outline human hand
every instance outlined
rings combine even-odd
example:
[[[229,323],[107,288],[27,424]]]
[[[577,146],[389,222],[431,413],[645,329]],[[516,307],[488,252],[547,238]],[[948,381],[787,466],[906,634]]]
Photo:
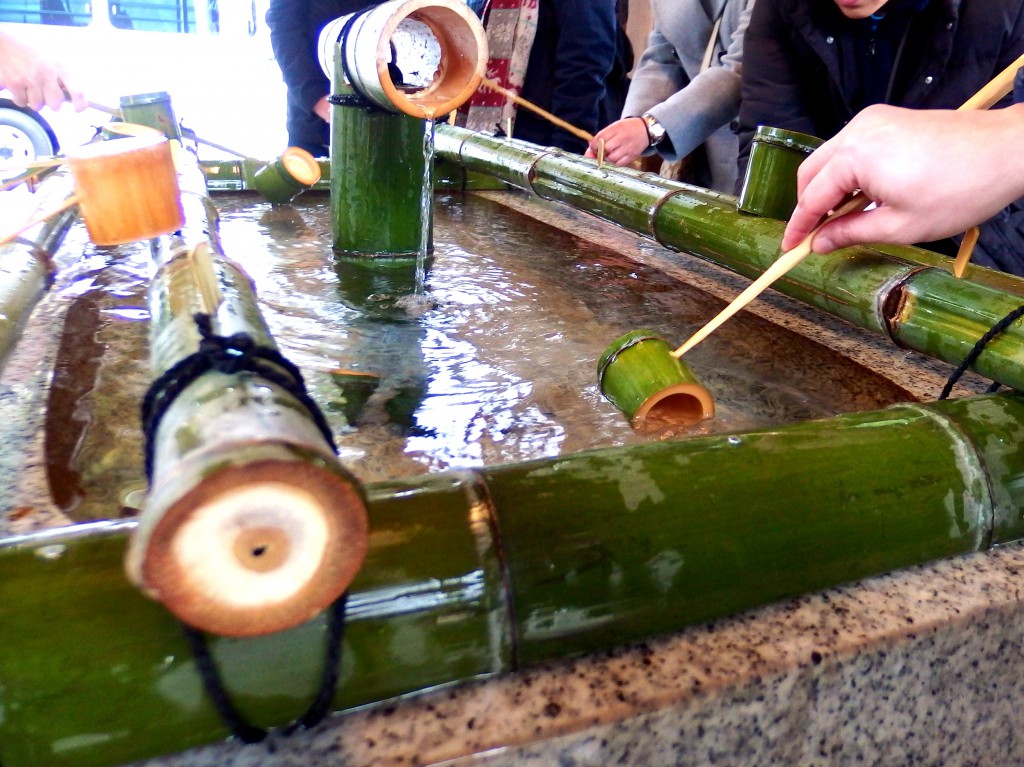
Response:
[[[596,134],[587,149],[584,156],[593,158],[597,156],[599,141],[604,140],[604,157],[605,161],[621,166],[627,165],[639,158],[649,145],[649,139],[645,122],[642,118],[635,117],[621,119],[607,126]]]
[[[877,104],[862,111],[840,133],[809,156],[798,170],[798,202],[780,245],[785,252],[799,243],[845,195],[861,188],[865,196],[877,203],[875,208],[846,215],[823,226],[811,244],[815,253],[828,253],[837,248],[869,242],[910,243],[940,239],[958,233],[991,217],[1013,200],[1024,195],[1024,161],[1015,150],[1024,136],[1024,105],[986,112],[935,110],[911,110]]]
[[[13,101],[20,106],[39,110],[45,105],[54,110],[58,109],[65,100],[71,101],[77,111],[82,111],[88,105],[85,97],[59,63],[48,59],[40,53],[5,34],[0,33],[0,88],[6,88],[11,92]]]
[[[323,120],[328,123],[330,123],[331,106],[328,101],[328,97],[326,95],[316,102],[313,108],[313,112]]]

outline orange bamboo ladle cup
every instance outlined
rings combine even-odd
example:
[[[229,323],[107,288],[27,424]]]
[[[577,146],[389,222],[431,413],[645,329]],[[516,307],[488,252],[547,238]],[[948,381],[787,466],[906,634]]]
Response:
[[[184,222],[176,171],[170,142],[163,135],[142,135],[88,144],[68,152],[66,160],[75,182],[76,192],[57,208],[35,218],[0,239],[0,245],[10,241],[29,228],[77,204],[91,240],[99,246],[116,245],[154,237],[180,229]]]

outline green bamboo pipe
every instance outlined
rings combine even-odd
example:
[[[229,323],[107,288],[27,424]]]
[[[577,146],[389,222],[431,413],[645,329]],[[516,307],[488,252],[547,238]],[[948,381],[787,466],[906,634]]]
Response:
[[[332,170],[330,185],[333,244],[335,252],[348,256],[409,257],[420,253],[426,227],[426,250],[431,250],[432,209],[423,202],[423,190],[428,167],[425,152],[426,121],[405,115],[348,103],[334,103],[332,107],[330,154]],[[335,56],[336,66],[333,90],[335,99],[353,99],[355,92],[345,81],[340,50]]]
[[[219,161],[200,161],[200,166],[206,178],[209,191],[213,193],[255,190],[254,176],[267,162],[251,159]],[[433,185],[435,191],[499,191],[509,189],[509,185],[489,174],[470,171],[461,165],[443,160],[435,162]],[[331,164],[329,158],[317,158],[320,169],[320,177],[310,188],[315,191],[326,191],[330,189],[330,176]]]
[[[797,203],[797,168],[812,151],[823,143],[823,139],[797,132],[763,125],[757,127],[751,144],[746,174],[738,197],[737,208],[743,212],[787,221]]]
[[[522,142],[501,140],[441,124],[437,129],[437,156],[495,176],[547,199],[563,202],[658,240],[661,244],[711,261],[750,278],[758,277],[778,256],[784,222],[738,213],[735,198],[608,166],[599,168],[590,160]],[[850,247],[828,256],[810,256],[773,285],[777,290],[865,329],[887,336],[901,345],[955,365],[960,364],[980,337],[1024,297],[1024,280],[980,267],[970,271],[968,280],[959,280],[946,270],[951,261],[927,252],[916,247]],[[1014,325],[978,358],[972,369],[1014,388],[1024,388],[1024,330]],[[950,332],[942,338],[930,330],[941,325]]]
[[[364,488],[373,524],[366,563],[352,585],[335,708],[340,711],[411,692],[634,641],[790,596],[1024,537],[1024,400],[1017,395],[996,395],[922,405],[912,404],[774,429],[599,450],[517,464],[373,484]],[[6,767],[106,767],[223,739],[228,734],[205,697],[178,625],[167,612],[132,589],[121,575],[120,558],[134,521],[89,524],[7,539],[0,544],[0,675],[5,713],[0,722],[0,757]],[[259,726],[282,725],[305,710],[318,688],[324,653],[325,621],[320,617],[295,629],[257,638],[209,640],[228,689],[244,715]]]
[[[70,227],[79,216],[76,207],[49,217],[25,231],[16,239],[0,246],[0,370],[15,346],[29,316],[52,283],[57,270],[53,258]],[[26,221],[30,221],[60,207],[74,192],[74,183],[67,168],[62,168],[41,180],[33,199],[35,205],[27,212]]]

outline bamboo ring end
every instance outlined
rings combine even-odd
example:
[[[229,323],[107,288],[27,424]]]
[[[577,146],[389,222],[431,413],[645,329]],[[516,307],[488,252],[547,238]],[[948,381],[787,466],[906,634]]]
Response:
[[[229,467],[210,477],[167,509],[135,557],[139,560],[134,575],[147,593],[190,626],[222,636],[255,636],[284,630],[308,621],[335,601],[348,587],[362,563],[367,548],[368,530],[365,503],[355,484],[334,471],[301,462],[267,461],[253,465]]]

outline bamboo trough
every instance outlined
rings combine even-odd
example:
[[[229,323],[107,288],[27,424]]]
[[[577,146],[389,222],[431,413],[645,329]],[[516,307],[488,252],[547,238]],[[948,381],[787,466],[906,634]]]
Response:
[[[1019,451],[1024,400],[1012,394],[893,408],[782,428],[592,452],[474,471],[451,472],[357,488],[372,521],[365,564],[352,581],[339,687],[330,705],[340,711],[433,687],[488,676],[648,637],[775,600],[875,574],[1024,538],[1024,460]],[[203,692],[198,671],[175,616],[131,587],[122,574],[124,548],[145,522],[111,520],[0,540],[0,674],[5,712],[0,722],[0,761],[7,767],[42,764],[75,767],[117,765],[225,738],[228,732]],[[648,192],[647,198],[593,197],[577,182],[590,174],[584,161],[562,176],[541,163],[559,156],[512,144],[529,166],[514,166],[503,177],[554,199],[555,187],[609,219],[646,220],[647,232],[666,244],[756,272],[758,259],[775,253],[781,227],[745,217],[740,228],[726,197],[625,173],[615,183]],[[164,258],[154,294],[155,337],[169,339],[156,355],[157,370],[174,363],[197,338],[182,316],[238,298],[222,329],[262,333],[245,278],[227,262],[216,236],[216,216],[205,194],[184,188],[185,225]],[[860,249],[827,268],[813,258],[787,276],[785,286],[900,340],[888,317],[892,296],[853,301],[846,278],[868,286],[898,281],[911,338],[930,342],[963,314],[939,311],[951,298],[939,264],[914,263],[914,249]],[[317,694],[327,619],[321,615],[295,627],[259,636],[210,637],[210,646],[234,701],[250,721],[262,726],[285,726]],[[215,271],[213,290],[184,259],[203,244]],[[994,343],[988,366],[1014,376],[1015,334],[1008,348]],[[1014,297],[992,286],[957,284],[984,300]],[[935,356],[961,351],[969,330],[962,328]],[[189,310],[160,314],[171,303]]]
[[[469,472],[450,472],[365,487],[372,527],[366,564],[352,583],[339,686],[331,708],[343,710],[433,687],[528,667],[537,663],[626,643],[779,599],[870,575],[1019,539],[1024,535],[1024,458],[1018,450],[1024,403],[1017,395],[995,395],[924,405],[912,404],[775,429],[596,451]],[[44,764],[65,767],[115,765],[222,739],[229,734],[202,693],[196,667],[173,616],[132,588],[123,577],[120,558],[135,521],[91,523],[7,540],[0,544],[0,673],[4,686],[5,716],[0,725],[0,751],[7,767]],[[285,725],[315,696],[321,670],[325,618],[319,617],[294,629],[254,638],[209,638],[230,694],[247,719],[261,726]]]
[[[437,156],[479,172],[485,172],[546,199],[562,202],[651,238],[666,247],[700,257],[752,279],[763,273],[775,260],[785,222],[745,215],[737,210],[735,198],[627,169],[598,168],[592,161],[553,149],[476,134],[453,126],[441,125],[437,127]],[[829,256],[811,255],[774,283],[775,290],[893,341],[897,344],[954,365],[960,364],[985,332],[1020,304],[1024,293],[1024,280],[981,267],[968,265],[964,280],[952,275],[952,260],[926,250],[904,246],[850,247]],[[1024,329],[1015,325],[992,341],[971,368],[979,374],[1013,388],[1024,389]]]

